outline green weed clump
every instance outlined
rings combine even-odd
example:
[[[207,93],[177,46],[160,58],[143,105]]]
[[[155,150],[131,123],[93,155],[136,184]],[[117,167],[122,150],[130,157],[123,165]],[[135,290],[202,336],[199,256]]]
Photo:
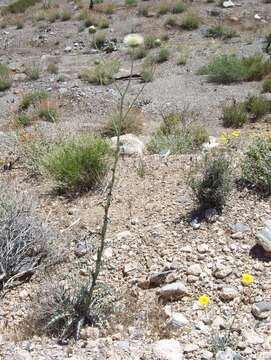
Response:
[[[231,104],[227,105],[223,107],[223,113],[222,117],[223,125],[226,127],[230,127],[237,128],[241,127],[248,122],[248,116],[245,105],[242,103],[238,103],[234,102]]]
[[[13,82],[13,79],[10,70],[7,65],[3,64],[0,63],[0,91],[4,91],[10,88]]]
[[[205,128],[196,124],[194,120],[195,114],[184,111],[185,112],[177,113],[173,112],[163,115],[162,123],[152,136],[150,141],[147,145],[148,151],[154,154],[156,153],[161,154],[166,153],[177,154],[193,152],[209,139],[209,135]]]
[[[143,122],[143,115],[140,110],[136,108],[132,108],[129,112],[126,117],[123,121],[120,121],[119,114],[117,113],[112,114],[108,120],[106,124],[102,130],[102,134],[105,136],[111,137],[115,136],[119,132],[120,135],[127,134],[134,134],[138,135],[142,132]]]
[[[70,191],[86,191],[101,183],[109,168],[111,155],[111,147],[109,142],[101,137],[87,134],[77,137],[66,141],[53,146],[50,152],[43,157],[42,161],[42,165],[45,173],[54,180],[58,189],[63,192]]]
[[[265,79],[263,83],[262,88],[263,93],[267,93],[271,92],[271,77],[270,79],[266,78],[268,79]]]
[[[183,19],[181,25],[182,28],[186,30],[193,30],[198,28],[200,24],[200,19],[197,15],[193,14],[187,14]]]
[[[29,7],[33,6],[39,2],[41,1],[39,0],[16,0],[6,7],[6,12],[9,12],[14,14],[21,13],[25,12]]]
[[[217,25],[210,27],[207,31],[207,32],[206,36],[209,37],[223,39],[223,40],[231,38],[236,36],[237,35],[236,31],[227,27],[225,27],[221,25]]]
[[[118,71],[120,66],[118,61],[111,60],[113,61],[107,60],[109,61],[102,62],[90,68],[86,69],[81,72],[80,77],[83,80],[88,82],[92,84],[101,85],[107,85],[113,82],[114,80],[114,76]]]
[[[227,199],[232,187],[231,171],[230,166],[230,162],[221,156],[222,157],[212,158],[210,159],[206,158],[204,164],[200,169],[198,174],[190,179],[190,184],[191,188],[200,208],[203,209],[215,208],[220,212],[226,203]]]
[[[203,75],[207,75],[207,79],[212,82],[227,84],[228,83],[243,81],[254,81],[260,80],[264,77],[271,72],[271,60],[266,58],[261,54],[257,54],[249,57],[244,57],[240,58],[235,55],[223,55],[216,58],[207,65],[200,69],[199,74]]]
[[[248,149],[245,155],[242,165],[242,176],[245,182],[251,185],[254,189],[267,194],[267,196],[271,194],[271,138],[262,138],[258,137],[255,141]]]

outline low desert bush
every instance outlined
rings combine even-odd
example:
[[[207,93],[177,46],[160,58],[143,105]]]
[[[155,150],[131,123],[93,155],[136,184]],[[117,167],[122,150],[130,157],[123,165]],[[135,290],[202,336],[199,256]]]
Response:
[[[142,132],[143,122],[143,116],[142,112],[138,109],[136,108],[132,108],[129,112],[124,120],[120,123],[119,113],[115,113],[111,115],[101,133],[105,136],[111,137],[115,136],[118,132],[122,135],[123,134],[139,134]]]
[[[65,286],[58,283],[49,283],[44,284],[41,293],[37,293],[33,304],[35,316],[33,316],[33,310],[29,315],[27,323],[34,334],[41,335],[45,333],[50,336],[55,336],[63,340],[73,337],[78,340],[82,334],[81,331],[83,326],[102,326],[107,321],[114,310],[114,297],[111,289],[106,285],[102,283],[98,284],[93,294],[89,306],[85,306],[89,295],[87,286],[84,282],[73,279],[69,279],[69,283]],[[82,324],[82,318],[84,321]]]
[[[151,153],[165,153],[170,152],[171,154],[186,153],[192,152],[201,146],[204,142],[208,141],[209,137],[208,132],[201,126],[195,124],[195,114],[185,111],[178,113],[172,112],[162,115],[162,122],[157,130],[152,136],[150,141],[147,145],[148,151]]]
[[[109,20],[107,16],[101,16],[98,21],[98,27],[101,29],[105,29],[109,27]]]
[[[262,96],[253,95],[249,95],[245,101],[244,104],[246,111],[250,114],[251,120],[257,120],[267,114],[271,112],[271,101]]]
[[[178,17],[174,15],[175,16],[168,16],[165,21],[164,25],[167,26],[169,26],[174,27],[179,26],[179,21]]]
[[[138,6],[138,10],[137,12],[139,16],[141,16],[148,17],[149,11],[149,6],[144,4],[140,4],[139,8]]]
[[[227,27],[225,27],[221,25],[216,25],[209,28],[208,28],[206,36],[209,37],[223,39],[227,39],[237,36],[236,31]]]
[[[93,84],[100,85],[107,85],[113,82],[114,80],[114,75],[118,72],[119,68],[119,62],[113,60],[109,61],[110,60],[103,62],[87,69],[85,69],[81,72],[80,77],[83,80]]]
[[[52,147],[51,151],[43,157],[42,164],[44,171],[55,183],[58,190],[62,192],[73,191],[86,191],[100,184],[107,172],[109,167],[111,155],[111,148],[109,142],[101,137],[87,134],[67,140]]]
[[[33,90],[33,91],[23,94],[23,96],[19,106],[20,109],[25,110],[32,106],[36,105],[40,101],[48,99],[49,95],[49,93],[45,90]]]
[[[216,58],[206,66],[200,69],[199,74],[206,75],[208,80],[212,82],[221,83],[228,83],[242,81],[246,81],[261,80],[263,77],[271,72],[271,60],[264,58],[264,56],[260,54],[261,55],[254,55],[249,57],[245,57],[239,58],[234,55],[223,55]]]
[[[25,67],[25,73],[30,80],[37,80],[39,79],[41,74],[41,70],[39,66],[40,65],[34,64],[30,64]]]
[[[157,15],[163,15],[167,14],[170,10],[170,6],[169,3],[165,2],[161,2],[158,7],[157,13],[159,14]]]
[[[162,63],[168,60],[170,55],[170,53],[169,49],[165,48],[161,48],[155,56],[155,62],[158,63]]]
[[[39,0],[16,0],[9,5],[7,6],[6,11],[14,14],[21,13],[25,12],[29,7],[33,6],[39,2],[41,1]]]
[[[265,193],[269,195],[271,194],[271,138],[262,138],[258,137],[255,141],[247,150],[242,164],[242,176],[246,183],[250,184],[254,189]]]
[[[13,80],[10,70],[7,65],[3,64],[0,63],[0,91],[3,91],[8,89],[11,87]]]
[[[57,64],[53,63],[49,63],[51,64],[48,64],[47,69],[48,72],[52,74],[57,74],[58,72],[58,68]]]
[[[99,49],[102,48],[106,40],[106,33],[104,32],[97,32],[93,37],[92,46]]]
[[[60,15],[58,11],[53,9],[49,11],[48,11],[47,15],[47,19],[50,23],[54,23],[56,20],[60,18]]]
[[[152,64],[151,64],[147,61],[145,61],[142,66],[140,74],[141,78],[143,82],[151,82],[153,80],[154,74],[154,68]]]
[[[270,79],[268,78],[266,79],[265,79],[263,83],[262,88],[263,93],[267,93],[270,92],[271,94],[271,77]]]
[[[131,7],[133,7],[137,6],[137,0],[125,0],[125,5]]]
[[[136,48],[135,49],[129,50],[130,55],[131,55],[134,60],[143,59],[147,54],[147,50],[142,46]]]
[[[70,11],[68,10],[63,10],[61,14],[60,13],[60,17],[61,21],[67,21],[71,19],[72,15]]]
[[[144,39],[144,43],[145,49],[152,49],[156,47],[156,43],[157,37],[155,35],[149,34],[150,35],[146,35]]]
[[[172,13],[175,14],[179,14],[185,11],[186,9],[186,5],[182,2],[178,2],[174,3],[171,9]]]
[[[16,125],[21,126],[27,126],[31,124],[32,123],[32,119],[30,115],[24,112],[18,114],[15,120],[16,124]]]
[[[203,209],[215,208],[219,211],[221,211],[226,202],[232,187],[232,181],[231,177],[230,162],[222,156],[215,158],[209,158],[207,157],[202,165],[199,169],[198,173],[190,179],[190,184],[191,188],[200,208]]]
[[[56,121],[58,117],[58,113],[56,103],[53,102],[53,101],[46,99],[45,100],[41,100],[38,105],[37,108],[38,115],[41,120],[44,120],[50,122],[54,122]]]
[[[33,274],[39,266],[43,258],[47,255],[49,242],[53,240],[50,232],[44,221],[40,221],[35,214],[29,196],[23,195],[7,185],[1,184],[0,197],[0,285],[1,289],[7,287],[15,282],[21,281],[26,279],[33,275]]]
[[[222,118],[223,126],[236,128],[241,127],[248,122],[248,116],[245,105],[242,103],[236,103],[235,101],[231,104],[225,105],[223,108],[223,113]]]
[[[198,28],[200,24],[200,19],[197,15],[193,14],[187,14],[183,19],[181,23],[181,27],[186,30],[193,30]]]

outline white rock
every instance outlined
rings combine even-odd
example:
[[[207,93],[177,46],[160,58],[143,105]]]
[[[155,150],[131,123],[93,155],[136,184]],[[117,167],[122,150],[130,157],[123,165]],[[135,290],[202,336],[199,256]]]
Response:
[[[13,356],[15,356],[11,359],[16,360],[32,360],[33,358],[29,352],[25,350],[20,349],[15,352]]]
[[[261,16],[259,14],[255,14],[254,17],[254,19],[259,20],[261,20]]]
[[[199,276],[202,272],[201,266],[198,264],[194,264],[190,266],[187,270],[187,274],[190,275]]]
[[[236,356],[236,353],[230,348],[226,348],[225,351],[218,351],[217,355],[216,353],[216,358],[214,359],[219,360],[234,360]]]
[[[155,356],[155,360],[182,360],[183,358],[183,350],[180,344],[177,340],[169,339],[164,339],[158,341],[153,344],[153,352]]]
[[[171,316],[170,323],[175,326],[178,327],[182,327],[186,326],[189,322],[187,318],[182,314],[181,313],[173,312]]]
[[[219,316],[215,317],[215,318],[212,323],[212,327],[216,329],[221,329],[225,328],[225,322],[223,318]]]
[[[207,244],[201,244],[197,246],[197,251],[202,254],[208,252],[209,250],[209,248]]]
[[[164,286],[157,291],[157,293],[159,296],[161,298],[165,300],[169,299],[173,299],[180,298],[188,294],[188,290],[185,285],[181,282],[176,282],[174,283],[168,284]]]
[[[109,247],[105,249],[104,252],[104,257],[108,259],[111,258],[112,258],[113,254],[113,250],[112,247]]]
[[[209,150],[220,145],[219,142],[218,142],[216,137],[210,136],[209,139],[209,141],[203,144],[202,147],[205,150]]]
[[[247,344],[252,345],[263,344],[264,342],[264,338],[258,334],[254,331],[250,329],[243,331],[243,335],[247,343]]]
[[[136,136],[132,134],[126,134],[120,136],[120,141],[121,145],[120,150],[123,155],[138,155],[142,157],[143,156],[144,148],[144,143]],[[117,137],[112,137],[111,140],[114,148],[116,147],[117,139]]]
[[[67,53],[72,51],[72,47],[71,46],[67,46],[64,50],[64,52],[66,52]]]
[[[233,7],[236,5],[230,0],[228,1],[224,1],[223,3],[223,7],[226,8]]]
[[[230,301],[237,297],[238,295],[238,291],[235,287],[229,286],[224,286],[221,291],[219,295],[220,299],[224,301]]]
[[[200,350],[199,349],[199,346],[195,344],[186,344],[184,347],[184,353],[190,353],[196,351]]]
[[[120,241],[124,241],[130,238],[131,238],[132,235],[130,231],[125,231],[118,233],[116,236],[117,240]]]
[[[256,239],[257,244],[258,244],[263,247],[264,250],[268,252],[271,252],[271,229],[268,227],[266,227],[261,230],[257,232],[256,236],[257,240]]]
[[[205,350],[201,353],[201,360],[209,360],[213,358],[213,353],[209,351]]]

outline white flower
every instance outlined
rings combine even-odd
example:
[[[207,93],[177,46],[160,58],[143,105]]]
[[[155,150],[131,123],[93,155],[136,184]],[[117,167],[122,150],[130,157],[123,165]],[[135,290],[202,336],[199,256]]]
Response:
[[[96,27],[92,25],[92,26],[89,27],[89,33],[93,34],[96,33]]]
[[[143,44],[144,42],[144,40],[142,36],[138,34],[130,34],[126,36],[125,35],[124,42],[125,44],[130,47],[133,48],[137,47]]]

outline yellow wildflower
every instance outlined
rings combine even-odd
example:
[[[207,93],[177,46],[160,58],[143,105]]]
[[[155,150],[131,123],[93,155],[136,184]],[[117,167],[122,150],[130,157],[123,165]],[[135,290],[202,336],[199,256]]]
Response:
[[[205,295],[201,295],[199,298],[199,303],[204,306],[207,306],[208,305],[210,300],[208,295],[204,294]]]
[[[222,133],[220,136],[221,141],[226,145],[226,143],[227,145],[230,139],[229,135],[225,133]]]
[[[254,279],[254,277],[250,274],[245,273],[245,274],[242,275],[242,281],[243,285],[248,285],[252,283],[253,283]]]
[[[236,138],[240,136],[241,132],[239,130],[235,130],[234,131],[233,130],[231,134],[233,137],[237,137]]]

